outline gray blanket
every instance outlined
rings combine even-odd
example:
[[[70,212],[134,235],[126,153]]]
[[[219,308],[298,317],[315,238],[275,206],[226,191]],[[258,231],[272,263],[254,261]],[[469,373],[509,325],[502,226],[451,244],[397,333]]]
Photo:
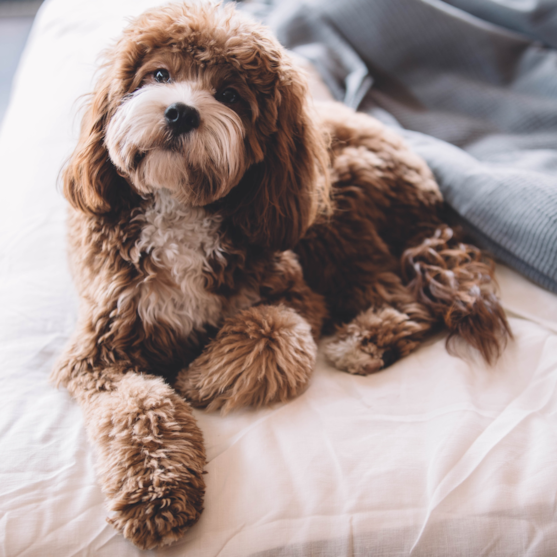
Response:
[[[557,292],[557,51],[557,2],[550,0],[446,0],[311,0],[280,3],[268,8],[267,20],[283,44],[312,60],[337,99],[401,128],[411,146],[428,161],[436,176],[444,196],[475,240],[501,260],[543,286]]]

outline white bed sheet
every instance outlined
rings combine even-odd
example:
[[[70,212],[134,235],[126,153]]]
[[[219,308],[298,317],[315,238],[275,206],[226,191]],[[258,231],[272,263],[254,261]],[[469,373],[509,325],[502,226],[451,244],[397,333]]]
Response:
[[[93,451],[87,441],[80,410],[65,391],[58,391],[46,381],[53,363],[74,327],[77,301],[67,268],[65,250],[65,203],[56,186],[59,169],[75,144],[79,122],[77,97],[91,89],[97,54],[122,27],[126,16],[138,14],[153,0],[48,0],[41,10],[24,56],[0,138],[0,374],[0,557],[123,556],[143,555],[212,557],[281,556],[481,556],[553,556],[557,554],[557,297],[537,287],[503,266],[498,269],[504,306],[509,312],[515,339],[495,367],[489,368],[466,350],[462,359],[446,353],[443,334],[430,340],[415,353],[381,373],[363,379],[334,370],[321,357],[311,385],[305,394],[292,402],[261,411],[242,411],[226,416],[196,412],[208,449],[206,510],[199,522],[177,546],[143,553],[107,525],[102,493],[95,480]]]

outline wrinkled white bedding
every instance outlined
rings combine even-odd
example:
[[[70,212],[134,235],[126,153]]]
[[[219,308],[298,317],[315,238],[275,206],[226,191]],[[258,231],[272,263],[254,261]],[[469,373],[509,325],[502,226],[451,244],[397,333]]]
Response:
[[[84,433],[81,411],[65,391],[58,391],[46,381],[53,363],[73,328],[78,306],[65,259],[65,202],[56,187],[58,172],[75,143],[79,123],[77,98],[91,89],[97,54],[119,32],[127,16],[139,13],[154,0],[49,0],[41,9],[16,81],[12,102],[0,135],[0,389],[0,557],[187,555],[198,557],[297,556],[314,555],[335,557],[368,556],[551,556],[557,554],[557,297],[535,286],[506,268],[497,269],[504,302],[516,337],[496,366],[490,369],[463,348],[464,359],[447,354],[442,334],[379,375],[362,378],[335,371],[321,358],[310,389],[296,401],[266,410],[237,412],[226,417],[196,411],[208,448],[206,509],[199,523],[174,547],[142,553],[105,523],[106,512],[94,472],[94,455]]]

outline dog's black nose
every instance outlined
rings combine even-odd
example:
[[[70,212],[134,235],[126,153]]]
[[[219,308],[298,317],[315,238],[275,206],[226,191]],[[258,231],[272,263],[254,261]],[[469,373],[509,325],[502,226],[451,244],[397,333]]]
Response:
[[[188,132],[199,127],[200,123],[200,116],[198,111],[194,108],[183,103],[175,103],[167,107],[165,114],[166,122],[175,134],[180,134]]]

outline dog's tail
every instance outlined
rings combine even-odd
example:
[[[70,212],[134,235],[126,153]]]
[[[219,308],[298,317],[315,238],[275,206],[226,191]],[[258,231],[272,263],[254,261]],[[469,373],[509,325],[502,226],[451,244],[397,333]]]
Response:
[[[513,337],[504,312],[494,292],[495,284],[493,273],[493,262],[487,262],[478,248],[456,241],[454,231],[444,224],[436,230],[433,236],[426,239],[417,246],[407,249],[402,256],[402,266],[404,278],[417,300],[426,305],[437,318],[442,319],[449,330],[447,346],[450,350],[450,342],[458,335],[478,350],[489,364],[493,363],[500,355],[508,339]]]

